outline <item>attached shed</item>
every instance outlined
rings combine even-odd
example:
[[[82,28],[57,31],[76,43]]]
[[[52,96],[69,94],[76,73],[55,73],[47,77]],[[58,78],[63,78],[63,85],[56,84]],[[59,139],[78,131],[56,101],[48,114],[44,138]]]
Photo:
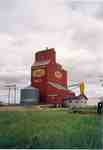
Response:
[[[25,104],[29,105],[30,104],[38,104],[39,102],[39,89],[37,88],[31,87],[33,86],[29,86],[23,89],[21,89],[20,99],[21,99],[20,103],[25,105]]]

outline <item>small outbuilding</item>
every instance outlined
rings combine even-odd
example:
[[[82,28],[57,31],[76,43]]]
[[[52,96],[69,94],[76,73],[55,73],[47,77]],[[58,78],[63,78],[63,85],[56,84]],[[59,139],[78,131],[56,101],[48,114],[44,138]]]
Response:
[[[20,101],[21,99],[20,104],[25,105],[29,105],[38,104],[39,102],[39,89],[31,86],[28,86],[28,87],[21,89],[20,96]]]
[[[86,106],[87,102],[88,99],[84,96],[78,95],[80,96],[69,97],[65,97],[64,100],[64,106],[72,108],[75,107],[75,108],[84,107]]]

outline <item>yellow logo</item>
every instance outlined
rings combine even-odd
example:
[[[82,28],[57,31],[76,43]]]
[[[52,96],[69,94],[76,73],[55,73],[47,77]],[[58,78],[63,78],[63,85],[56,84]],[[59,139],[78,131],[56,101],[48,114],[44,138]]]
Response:
[[[62,78],[62,73],[60,71],[56,71],[55,73],[55,77],[58,78]]]
[[[33,73],[33,77],[43,77],[45,74],[45,70],[43,69],[36,69],[38,70],[34,70]]]

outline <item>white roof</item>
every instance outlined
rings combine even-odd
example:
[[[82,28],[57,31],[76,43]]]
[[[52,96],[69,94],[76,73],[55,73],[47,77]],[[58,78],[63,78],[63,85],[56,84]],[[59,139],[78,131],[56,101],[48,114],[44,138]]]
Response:
[[[31,86],[27,86],[27,87],[22,88],[25,89],[34,89],[32,90],[37,89],[39,89]]]
[[[47,83],[54,87],[58,89],[68,90],[66,87],[58,83],[52,82],[50,81]]]
[[[49,62],[49,60],[45,61],[40,61],[33,64],[33,66],[34,66],[47,65]]]

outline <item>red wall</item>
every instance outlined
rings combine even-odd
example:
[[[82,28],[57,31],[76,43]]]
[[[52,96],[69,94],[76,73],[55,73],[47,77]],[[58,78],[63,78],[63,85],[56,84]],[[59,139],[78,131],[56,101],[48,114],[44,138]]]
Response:
[[[41,102],[54,103],[61,103],[63,102],[63,98],[64,96],[73,94],[73,92],[67,90],[59,89],[48,84],[49,81],[55,83],[65,86],[67,89],[67,71],[64,70],[61,65],[56,63],[56,54],[54,49],[53,48],[48,50],[37,52],[35,56],[35,63],[32,65],[31,70],[31,85],[35,87],[39,88],[40,92],[40,98]],[[48,59],[48,63],[44,65],[44,64],[42,65],[43,62],[47,61]],[[41,64],[37,66],[38,61]],[[52,95],[58,95],[56,96],[50,96]],[[44,73],[45,71],[45,75]]]
[[[36,70],[40,69],[38,70],[42,69],[45,70],[45,75],[40,77],[35,77],[34,78],[33,73],[30,74],[32,74],[31,77],[31,85],[37,88],[39,88],[40,92],[40,98],[41,102],[47,101],[46,100],[46,96],[45,98],[46,94],[47,80],[47,69],[45,66],[44,68],[40,67],[32,67],[32,72],[35,70]]]
[[[51,48],[51,49],[38,52],[35,54],[35,61],[37,62],[49,60],[51,63],[56,63],[56,53],[54,49],[55,48]]]
[[[57,69],[56,63],[55,65],[48,65],[48,73],[47,74],[48,78],[47,76],[48,80],[62,84],[66,86],[67,86],[67,72],[66,71],[61,69]],[[61,77],[56,77],[55,73],[57,72],[60,72],[61,73]]]

